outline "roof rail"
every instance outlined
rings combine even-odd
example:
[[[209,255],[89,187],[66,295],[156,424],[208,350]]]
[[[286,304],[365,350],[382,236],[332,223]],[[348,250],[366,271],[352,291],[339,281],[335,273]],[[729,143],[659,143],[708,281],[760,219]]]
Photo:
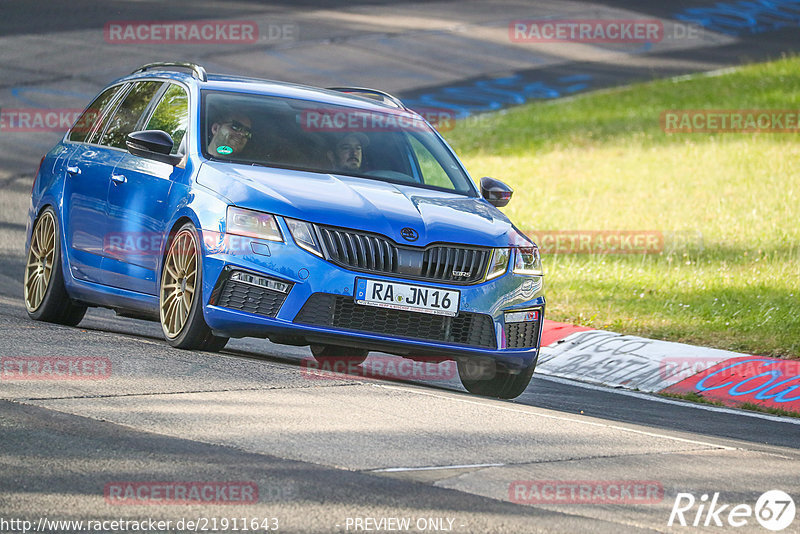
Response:
[[[406,110],[408,109],[402,102],[400,99],[386,92],[374,89],[359,87],[329,87],[327,89],[372,99],[373,100],[379,100],[384,103],[390,104],[398,108]]]
[[[150,69],[154,69],[167,70],[168,67],[177,67],[190,69],[194,78],[196,78],[203,82],[207,81],[207,73],[203,67],[193,63],[185,62],[158,62],[146,64],[132,72],[131,74],[133,74],[146,71]]]

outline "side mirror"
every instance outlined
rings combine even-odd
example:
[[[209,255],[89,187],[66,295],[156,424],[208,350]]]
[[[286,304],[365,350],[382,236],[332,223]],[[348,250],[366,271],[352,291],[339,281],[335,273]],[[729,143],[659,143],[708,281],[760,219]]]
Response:
[[[170,154],[174,146],[174,142],[169,134],[161,130],[145,130],[128,133],[126,141],[126,145],[128,150],[131,154],[173,165],[177,165],[182,160],[182,156]]]
[[[501,181],[488,177],[482,177],[480,184],[482,197],[495,207],[503,207],[507,205],[511,198],[514,190]]]

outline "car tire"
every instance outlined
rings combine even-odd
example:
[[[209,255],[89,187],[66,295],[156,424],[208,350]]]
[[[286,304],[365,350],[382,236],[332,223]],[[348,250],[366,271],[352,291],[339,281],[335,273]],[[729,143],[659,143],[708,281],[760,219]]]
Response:
[[[28,249],[24,280],[24,300],[28,316],[35,320],[71,326],[78,325],[88,308],[71,300],[66,290],[61,261],[61,239],[58,219],[52,207],[47,207],[40,215],[34,224]]]
[[[514,374],[504,367],[492,363],[489,373],[486,366],[477,368],[471,360],[458,360],[459,377],[463,385],[470,393],[483,396],[505,399],[512,399],[522,394],[529,384],[536,366],[536,362],[519,372]]]
[[[314,357],[319,363],[325,363],[332,366],[339,362],[343,362],[349,366],[356,366],[362,364],[368,356],[369,351],[365,349],[359,349],[334,345],[321,345],[311,344],[311,350]]]
[[[159,307],[162,330],[168,343],[175,348],[216,352],[224,348],[230,338],[214,335],[204,320],[202,304],[202,255],[196,230],[192,223],[186,223],[177,230],[171,238],[164,259],[159,290]]]

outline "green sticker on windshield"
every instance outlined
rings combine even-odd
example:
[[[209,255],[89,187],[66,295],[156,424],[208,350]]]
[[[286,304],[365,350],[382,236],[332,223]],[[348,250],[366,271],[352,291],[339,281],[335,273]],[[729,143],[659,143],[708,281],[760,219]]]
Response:
[[[233,150],[231,147],[224,145],[217,147],[217,153],[223,155],[228,155],[232,154]]]

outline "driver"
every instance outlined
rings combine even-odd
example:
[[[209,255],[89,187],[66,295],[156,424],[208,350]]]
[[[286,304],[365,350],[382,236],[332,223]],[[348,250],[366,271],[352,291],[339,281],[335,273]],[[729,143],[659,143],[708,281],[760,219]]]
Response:
[[[208,147],[208,151],[211,155],[216,156],[231,157],[241,152],[252,137],[252,125],[251,121],[247,116],[237,113],[230,113],[214,123],[211,127],[212,137]]]
[[[363,148],[369,145],[369,139],[364,133],[347,133],[338,138],[332,150],[328,152],[328,157],[336,170],[349,171],[359,171],[362,169],[363,157]]]

